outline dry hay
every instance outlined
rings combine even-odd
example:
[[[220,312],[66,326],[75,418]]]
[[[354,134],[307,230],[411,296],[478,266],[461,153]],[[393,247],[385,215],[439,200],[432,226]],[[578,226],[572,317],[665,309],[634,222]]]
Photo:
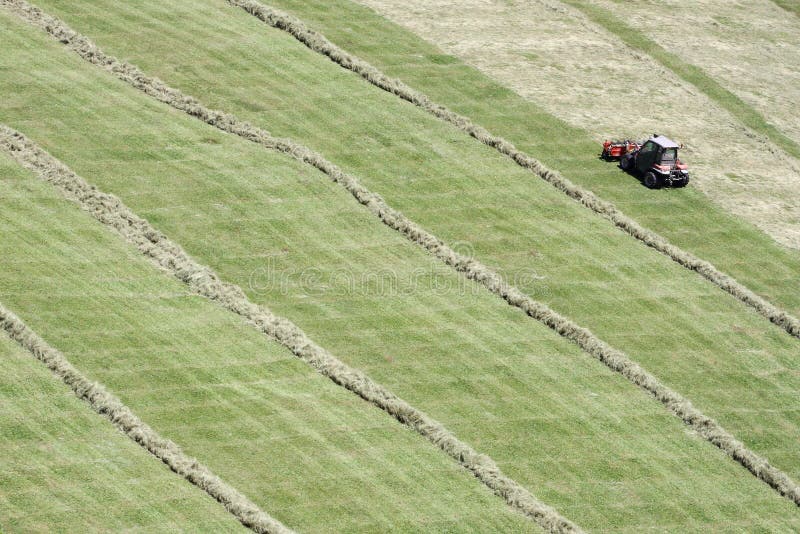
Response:
[[[800,103],[800,18],[790,15],[770,0],[733,1],[729,0],[697,0],[690,2],[671,0],[661,0],[657,8],[650,4],[632,2],[625,5],[624,16],[626,21],[668,50],[686,61],[699,67],[757,111],[776,127],[796,142],[800,143],[800,119],[797,114]],[[592,0],[604,9],[615,9],[616,4],[607,0]]]
[[[313,165],[341,185],[383,222],[472,280],[482,284],[490,291],[579,346],[588,353],[657,399],[688,425],[782,495],[800,505],[800,487],[784,473],[747,448],[717,423],[692,406],[691,402],[663,384],[620,351],[608,345],[591,332],[509,285],[501,276],[473,258],[462,255],[391,207],[378,195],[369,191],[353,177],[308,148],[286,139],[280,139],[229,114],[207,109],[196,100],[143,73],[136,67],[105,54],[86,38],[23,0],[0,0],[0,5],[9,5],[18,16],[42,29],[92,63],[103,67],[134,86],[168,104],[219,128]],[[99,192],[17,132],[5,129],[20,148],[11,154],[22,154],[21,163],[39,172],[44,179],[62,187],[63,192],[139,247],[141,251],[172,272],[194,290],[249,320],[264,333],[274,338],[330,379],[378,406],[434,443],[462,464],[511,505],[550,531],[576,531],[578,527],[538,500],[521,486],[501,473],[498,466],[489,458],[476,452],[431,418],[406,403],[359,371],[348,367],[309,339],[296,325],[249,301],[239,287],[222,281],[208,268],[195,263],[184,251],[131,212],[115,197]],[[494,147],[598,212],[638,228],[635,222],[625,218],[611,205],[576,187],[532,158],[516,150],[511,144],[445,109],[429,103],[431,112],[439,111],[483,142]],[[781,313],[774,321],[800,336],[800,322]],[[717,273],[710,264],[694,259],[693,268],[707,276]],[[687,253],[665,243],[663,251],[677,260]],[[661,238],[645,233],[640,238],[654,248]],[[728,281],[734,290],[740,286],[726,276],[720,283]]]
[[[694,184],[722,207],[754,224],[784,245],[800,249],[800,164],[764,136],[746,129],[738,120],[660,64],[624,45],[620,39],[588,21],[579,11],[554,0],[425,0],[358,0],[393,21],[413,31],[569,123],[593,132],[598,143],[606,138],[640,137],[656,131],[686,143],[685,156],[694,171]],[[611,9],[621,17],[628,10],[615,3]],[[786,113],[787,121],[796,121],[796,113]],[[641,9],[651,11],[655,6],[647,2]],[[674,35],[679,40],[687,31]],[[684,4],[689,11],[694,4]]]
[[[208,468],[183,452],[175,443],[162,437],[140,419],[124,404],[101,385],[91,381],[70,363],[62,353],[49,345],[20,319],[0,304],[0,329],[4,330],[10,338],[18,343],[44,364],[75,393],[78,398],[86,402],[99,414],[105,417],[127,436],[164,463],[173,471],[204,491],[220,503],[245,526],[259,533],[288,534],[292,531],[260,509],[246,497],[218,477]],[[0,144],[4,150],[23,150],[12,137],[13,133],[4,128],[0,128]]]

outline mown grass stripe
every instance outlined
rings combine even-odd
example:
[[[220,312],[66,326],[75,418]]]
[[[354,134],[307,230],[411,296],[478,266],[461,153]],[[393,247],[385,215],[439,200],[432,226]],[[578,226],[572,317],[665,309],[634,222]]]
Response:
[[[504,475],[492,459],[479,453],[461,441],[440,423],[398,397],[360,371],[349,367],[315,343],[298,327],[288,320],[275,315],[267,308],[251,303],[240,287],[222,281],[211,269],[196,262],[177,245],[132,212],[116,197],[99,191],[17,131],[0,124],[0,148],[8,152],[16,161],[59,189],[66,198],[76,203],[100,221],[113,229],[158,265],[170,271],[196,293],[247,319],[259,330],[288,348],[297,356],[328,378],[380,408],[430,441],[465,467],[513,508],[521,512],[550,532],[582,532],[577,526],[537,499],[521,485]]]
[[[606,9],[578,0],[562,0],[566,3],[581,11],[592,21],[618,37],[631,48],[645,53],[692,85],[735,117],[748,128],[767,136],[770,140],[795,158],[800,159],[800,145],[785,135],[772,125],[758,112],[733,93],[724,87],[700,68],[683,60],[677,55],[666,50],[660,45],[629,25]]]
[[[229,114],[206,108],[195,99],[145,74],[135,66],[105,54],[87,38],[23,0],[0,0],[0,4],[12,7],[14,13],[33,25],[44,30],[91,63],[105,68],[124,81],[167,104],[220,129],[314,166],[342,186],[384,223],[470,279],[480,282],[490,291],[573,342],[611,369],[652,395],[689,426],[783,496],[800,506],[800,487],[787,475],[738,441],[718,423],[694,408],[690,401],[666,386],[620,351],[610,346],[589,331],[507,284],[501,276],[476,260],[458,253],[386,203],[383,199],[317,153],[288,139],[280,139]],[[348,367],[313,342],[290,321],[275,316],[267,309],[251,303],[238,286],[222,282],[209,268],[200,266],[178,247],[122,205],[121,201],[110,195],[99,194],[99,206],[92,205],[89,209],[106,208],[104,201],[109,201],[124,213],[112,225],[146,254],[174,273],[194,290],[252,321],[266,334],[277,340],[331,379],[377,405],[429,439],[465,466],[510,504],[550,530],[571,530],[577,527],[534,497],[517,483],[503,475],[491,459],[477,453],[425,414],[413,408],[359,371]],[[52,182],[59,186],[65,180],[80,191],[96,191],[59,162],[28,141],[19,133],[9,129],[34,157],[22,162],[39,170],[45,180],[51,180],[48,171],[54,164],[60,171]],[[139,230],[130,235],[121,232],[135,227]],[[104,221],[105,211],[98,218]]]
[[[204,491],[221,504],[245,526],[258,533],[287,534],[292,531],[260,509],[252,502],[194,458],[187,456],[177,444],[162,437],[139,418],[124,404],[101,385],[91,381],[70,363],[62,353],[49,345],[19,318],[0,303],[0,327],[14,340],[44,364],[73,391],[78,398],[86,402],[99,414],[105,417],[127,436],[164,463],[173,471]],[[9,131],[2,127],[0,131],[0,143],[4,150],[14,150],[14,143],[9,141]]]
[[[300,19],[254,0],[226,0],[229,4],[239,7],[269,25],[287,32],[309,48],[327,57],[335,63],[358,74],[370,83],[415,105],[463,131],[488,146],[492,147],[532,172],[586,207],[608,219],[617,227],[646,245],[660,252],[682,266],[699,274],[759,313],[794,337],[800,338],[800,319],[777,307],[713,265],[670,243],[666,238],[643,226],[623,213],[612,203],[601,199],[593,193],[578,186],[532,157],[519,150],[510,142],[473,123],[470,119],[433,102],[424,94],[410,87],[400,80],[390,78],[369,63],[351,55],[326,39],[323,35],[306,27]]]
[[[800,2],[797,0],[773,0],[775,4],[787,11],[796,15],[800,16]]]

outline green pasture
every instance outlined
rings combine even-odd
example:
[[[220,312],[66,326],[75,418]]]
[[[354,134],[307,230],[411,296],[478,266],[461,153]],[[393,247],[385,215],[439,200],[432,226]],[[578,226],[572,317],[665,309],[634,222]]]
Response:
[[[109,421],[95,413],[88,404],[79,400],[71,390],[28,352],[12,341],[2,332],[0,336],[0,359],[3,371],[0,375],[0,478],[0,532],[99,532],[133,530],[140,532],[246,532],[237,520],[201,490],[190,484],[117,430]],[[0,182],[6,188],[6,173],[15,174],[4,159],[0,164],[3,177]]]
[[[468,283],[374,219],[343,190],[315,170],[214,129],[155,102],[80,59],[43,34],[4,15],[6,57],[1,58],[1,93],[15,95],[0,111],[0,120],[26,133],[92,183],[114,194],[225,279],[243,287],[252,299],[295,321],[315,340],[440,421],[475,448],[492,456],[506,473],[573,520],[591,530],[639,531],[646,528],[701,531],[711,528],[796,529],[797,509],[708,443],[693,435],[659,404],[566,341],[475,285]],[[312,373],[276,347],[268,360],[291,359],[266,371],[259,355],[272,347],[244,325],[186,294],[164,314],[148,288],[129,288],[119,305],[114,287],[102,296],[115,315],[97,309],[91,287],[72,290],[65,306],[56,306],[50,280],[34,276],[15,304],[41,334],[49,333],[76,363],[99,377],[156,428],[176,433],[176,441],[253,499],[266,493],[265,509],[294,528],[419,528],[423,521],[434,528],[515,528],[517,518],[444,455],[407,432],[388,417]],[[439,233],[478,226],[481,217],[496,213],[499,225],[486,227],[494,239],[465,240],[463,246],[491,258],[516,231],[512,222],[550,234],[549,240],[524,254],[529,264],[511,274],[533,294],[547,301],[567,300],[579,289],[595,297],[582,305],[598,314],[603,295],[627,306],[615,283],[618,273],[625,274],[625,286],[672,295],[685,290],[691,311],[698,301],[721,306],[720,317],[741,321],[756,334],[735,339],[788,360],[793,341],[711,285],[647,250],[480,145],[381,92],[244,14],[222,5],[213,25],[201,17],[181,20],[188,34],[149,45],[148,58],[163,54],[161,63],[169,64],[173,48],[194,48],[194,59],[216,57],[208,94],[189,90],[203,99],[227,92],[228,71],[216,72],[232,44],[247,43],[253,61],[265,61],[246,70],[253,79],[228,81],[259,95],[278,82],[263,66],[283,70],[284,99],[297,91],[335,91],[328,103],[348,102],[346,89],[361,91],[362,107],[348,116],[357,125],[379,112],[387,127],[404,136],[406,163],[385,148],[362,152],[347,165],[397,165],[398,183],[416,184],[416,200],[387,190],[387,198],[410,213]],[[513,192],[539,198],[529,214],[470,211],[463,203],[480,195],[488,202],[498,202],[502,188],[486,184],[490,178],[511,186],[514,176],[521,181]],[[307,445],[286,452],[269,433],[292,423],[293,417],[303,417],[302,429],[351,446],[325,455]],[[91,320],[113,321],[104,330],[121,333],[119,338],[66,336],[64,320],[86,325]],[[324,128],[331,128],[329,145],[349,144],[324,105],[307,107],[321,124],[311,140],[322,141]],[[648,271],[673,275],[663,284],[643,284],[613,253],[631,254],[627,261]],[[213,32],[241,32],[242,39],[217,40],[217,53],[181,39]],[[272,374],[294,373],[288,382],[305,393],[288,408],[271,399],[287,386]],[[135,9],[145,20],[136,32],[172,20],[147,1]],[[121,369],[104,369],[102,358],[81,355],[89,344],[102,355],[117,346]],[[778,430],[770,424],[755,429],[745,417],[734,430],[751,440]],[[358,414],[318,412],[328,398],[362,407]],[[579,254],[564,274],[533,262]],[[440,183],[424,177],[431,152],[420,139],[441,152],[437,161]],[[792,437],[780,433],[769,452],[793,457]],[[140,347],[156,370],[131,377]],[[373,476],[403,496],[341,480],[371,480]],[[46,249],[36,264],[72,265],[76,255],[50,258]],[[241,111],[254,120],[258,97],[242,93]],[[728,367],[737,362],[705,343],[701,348]],[[331,514],[345,502],[354,503],[341,512],[348,525],[331,523]],[[261,423],[259,417],[272,412],[287,413],[288,421]],[[677,370],[691,377],[693,360],[682,355]],[[300,88],[291,82],[296,73],[318,81]],[[198,413],[164,405],[163,397],[185,403]],[[158,371],[176,353],[183,365]],[[76,288],[92,275],[80,271],[71,279]],[[716,321],[695,313],[696,329]],[[438,187],[438,205],[421,193]],[[298,490],[315,512],[299,509]],[[697,377],[682,384],[707,392]],[[352,462],[365,453],[379,465]],[[328,480],[330,491],[307,489]],[[783,377],[765,381],[777,392]],[[461,226],[447,212],[461,210]],[[17,268],[17,278],[29,277],[28,268]],[[576,269],[585,275],[567,284]],[[108,236],[100,250],[113,250]],[[383,464],[395,478],[377,472]],[[193,70],[193,83],[206,78]],[[392,136],[380,140],[394,147]]]
[[[102,9],[81,9],[82,3],[41,3],[93,38],[109,52],[129,60],[207,103],[319,150],[429,230],[500,271],[524,290],[594,331],[689,398],[745,442],[796,477],[800,476],[800,450],[795,445],[800,435],[798,342],[715,286],[642,245],[500,155],[418,109],[374,87],[296,42],[293,38],[218,0],[165,5],[147,0],[134,5],[105,2]],[[206,228],[214,224],[208,215],[196,213],[198,202],[182,200],[165,207],[165,188],[177,188],[176,179],[153,188],[152,208],[139,205],[157,223],[175,220],[176,239],[191,249],[190,236],[198,240],[196,253],[243,287],[265,266],[264,234],[216,207],[216,228],[231,233],[213,252]],[[289,239],[302,241],[295,248],[309,259],[305,263],[291,255],[268,259],[294,268],[337,269],[332,259],[309,249],[306,238],[329,244],[328,229],[335,223],[348,228],[348,240],[364,235],[345,222],[346,207],[356,203],[343,194],[334,202],[335,216],[313,222],[316,212],[306,200],[297,208],[303,229],[280,232],[282,243],[273,250],[292,249]],[[92,160],[84,152],[106,146],[110,135],[96,127],[78,135],[86,120],[86,111],[70,103],[60,105],[62,122],[74,108],[75,124],[49,135],[70,136],[77,152],[69,160],[87,173]],[[312,302],[286,298],[295,308],[284,312],[331,349],[352,351],[352,338],[337,346],[340,327],[327,323],[314,327],[306,321],[326,316],[308,309]],[[115,186],[131,186],[141,203],[147,194],[134,185],[146,177],[151,153],[166,161],[151,164],[172,167],[180,156],[151,149],[129,167],[134,175],[121,181],[115,167]],[[55,96],[45,96],[32,111],[31,133],[48,119]],[[388,312],[387,300],[375,299],[369,312],[349,304],[352,313],[374,323],[375,313]],[[246,202],[257,203],[249,194],[236,194],[226,204],[241,218]],[[347,270],[367,251],[349,244],[347,255],[338,255]],[[717,241],[717,248],[728,250],[742,261],[755,249]],[[285,213],[286,207],[267,204],[254,208],[256,215]],[[381,336],[402,335],[393,321],[392,328],[368,327]],[[660,191],[664,199],[693,196],[691,190]],[[90,170],[108,170],[106,156]],[[369,239],[368,245],[386,249],[382,240]],[[784,281],[782,286],[789,294],[797,285]],[[26,90],[26,102],[35,97],[35,91]],[[772,256],[759,257],[761,262],[772,263]],[[376,265],[400,265],[395,259]],[[171,140],[162,146],[174,148],[177,142]],[[244,257],[255,256],[257,261],[249,264]],[[419,326],[408,324],[416,337]],[[670,224],[684,226],[674,216]],[[701,227],[714,227],[710,218]]]
[[[599,145],[592,133],[570,126],[478,71],[361,5],[349,0],[271,0],[268,4],[294,14],[339,46],[376,66],[390,76],[399,78],[433,99],[507,139],[574,182],[615,203],[618,208],[681,247],[711,262],[758,293],[795,314],[800,314],[800,253],[787,249],[753,226],[729,214],[695,189],[650,191],[612,165],[599,159]],[[722,105],[759,132],[769,133],[750,109],[711,80],[670,56],[664,60],[685,74],[686,80],[697,83]],[[93,35],[103,35],[103,26],[94,24]],[[631,45],[637,45],[636,36],[630,35]],[[67,10],[58,6],[60,14],[67,16]],[[649,51],[649,43],[642,43],[643,51]],[[788,7],[794,4],[790,1],[780,1]],[[43,3],[55,7],[52,0]],[[270,125],[276,124],[270,115]]]
[[[0,296],[31,328],[57,348],[91,379],[101,382],[162,436],[171,439],[275,518],[300,531],[415,531],[427,529],[454,531],[532,531],[536,525],[515,512],[456,463],[383,412],[329,381],[235,316],[199,296],[190,295],[184,285],[160,271],[123,240],[57,194],[53,188],[1,156],[0,257]],[[215,532],[238,525],[219,504],[153,460],[130,454],[139,448],[91,410],[72,421],[72,411],[59,417],[40,406],[44,421],[26,423],[22,407],[48,401],[62,407],[72,394],[58,383],[40,392],[16,372],[1,392],[20,397],[20,406],[3,404],[0,414],[10,425],[0,438],[0,458],[23,459],[26,442],[34,449],[24,464],[4,472],[0,493],[10,499],[12,519],[24,513],[28,523],[10,524],[13,528],[82,525],[97,529],[140,528]],[[56,520],[56,511],[71,509],[86,516]],[[56,464],[74,450],[76,467]],[[56,441],[61,429],[71,441],[61,449]],[[97,480],[91,481],[92,467],[79,461],[97,463]],[[69,494],[86,479],[85,494]],[[36,506],[52,501],[53,505],[39,513]],[[120,510],[106,513],[105,508],[119,502]],[[121,460],[111,455],[117,445]]]

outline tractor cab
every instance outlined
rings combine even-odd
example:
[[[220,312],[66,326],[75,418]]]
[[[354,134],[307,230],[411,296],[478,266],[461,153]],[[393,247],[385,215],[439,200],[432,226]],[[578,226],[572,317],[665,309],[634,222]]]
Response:
[[[646,173],[653,165],[674,165],[677,160],[677,150],[680,146],[667,138],[662,136],[658,136],[650,139],[645,142],[639,150],[635,162],[635,169],[641,173]]]
[[[665,137],[655,135],[647,140],[636,150],[626,154],[620,159],[620,166],[623,170],[631,171],[644,176],[644,184],[650,188],[657,188],[663,185],[674,185],[680,187],[687,185],[689,181],[688,167],[677,158],[680,145]]]

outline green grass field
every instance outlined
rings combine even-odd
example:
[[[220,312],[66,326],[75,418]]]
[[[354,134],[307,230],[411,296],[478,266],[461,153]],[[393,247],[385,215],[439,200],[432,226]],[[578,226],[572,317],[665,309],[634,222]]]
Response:
[[[794,444],[800,432],[797,414],[796,342],[711,285],[626,236],[515,165],[417,109],[373,87],[307,49],[282,32],[268,28],[251,17],[210,0],[180,11],[145,2],[134,9],[109,5],[101,12],[120,14],[116,24],[97,23],[56,11],[98,40],[108,51],[126,58],[211,105],[230,111],[276,133],[299,139],[355,173],[368,187],[383,194],[388,201],[447,241],[468,244],[479,258],[506,273],[510,280],[532,271],[545,279],[521,282],[521,287],[594,331],[683,393],[754,448],[794,475],[800,458]],[[225,266],[212,263],[223,275],[245,287],[251,274],[265,265],[262,257],[250,264],[226,238],[224,250],[214,252],[216,259],[230,254]],[[317,330],[305,322],[302,311],[285,313],[336,353],[340,347],[326,337],[341,328],[327,323]],[[155,214],[155,223],[172,216],[185,229],[185,218],[172,206]],[[303,247],[313,267],[334,265]],[[223,53],[216,49],[223,35],[244,37],[228,40]],[[247,251],[256,246],[244,242],[243,226],[236,241]],[[207,50],[207,61],[196,62],[197,50]],[[291,267],[301,269],[310,264],[291,258]],[[133,40],[132,30],[153,32]],[[208,247],[205,230],[190,233],[202,236],[203,247]],[[192,250],[189,236],[175,238]],[[212,224],[203,215],[192,224]],[[46,101],[36,108],[47,116]],[[357,315],[375,317],[371,309]],[[137,162],[136,172],[142,172],[144,162]],[[353,258],[346,258],[346,268],[352,268]],[[158,201],[163,206],[163,192],[159,188]],[[266,105],[279,98],[280,106]],[[722,396],[719,381],[727,387]]]
[[[800,96],[800,73],[793,58],[800,56],[800,18],[789,16],[769,0],[755,0],[745,3],[711,0],[669,3],[660,10],[654,3],[617,0],[583,0],[577,8],[558,0],[532,2],[497,0],[463,0],[455,10],[449,0],[357,0],[479,71],[549,113],[586,132],[593,142],[583,156],[595,156],[602,140],[629,137],[640,138],[657,131],[686,145],[680,153],[691,169],[692,187],[724,210],[757,227],[783,245],[800,250],[800,197],[795,189],[800,171],[797,160],[744,122],[753,110],[761,114],[768,126],[799,142],[800,132],[793,111]],[[614,24],[607,29],[578,10],[584,5],[595,6],[603,15],[642,32],[671,54],[672,61],[660,62],[643,50],[657,51],[655,47],[629,45],[613,32],[623,30]],[[717,84],[716,96],[724,96],[720,86],[742,100],[719,103],[691,82],[688,64],[702,68],[694,72]],[[628,185],[637,184],[609,163],[602,163],[617,172],[617,180]],[[570,139],[552,138],[551,149],[560,150]],[[741,110],[742,103],[753,109]]]
[[[0,96],[0,122],[21,130],[101,190],[118,195],[128,206],[256,301],[297,323],[318,343],[440,421],[542,500],[589,531],[794,530],[800,528],[798,509],[685,426],[653,399],[556,334],[449,269],[380,223],[323,173],[215,129],[151,100],[0,9]],[[438,236],[505,273],[520,288],[588,327],[685,395],[749,446],[794,477],[800,477],[797,341],[705,280],[637,242],[492,150],[369,84],[239,10],[213,0],[165,5],[149,0],[123,4],[103,2],[38,2],[103,47],[206,103],[317,149]],[[135,250],[3,156],[0,160],[0,264],[0,299],[87,374],[106,385],[146,421],[286,525],[304,531],[517,531],[537,528],[436,448],[380,411],[329,381],[231,314],[195,295],[144,260]],[[800,273],[796,255],[713,207],[693,190],[659,192],[658,202],[588,157],[589,138],[544,115],[473,71],[352,3],[280,3],[324,30],[331,39],[519,144],[572,179],[611,199],[630,214],[795,312],[800,306],[800,293],[788,283]],[[173,486],[209,509],[208,532],[237,526],[219,505],[116,434],[117,440],[165,477],[137,506]],[[152,512],[153,527],[190,529],[203,509],[179,503],[170,524]],[[677,208],[694,224],[715,228],[705,239],[669,218]],[[82,519],[112,529],[126,526],[106,519],[99,509]],[[38,495],[12,502],[11,512],[23,518]],[[112,428],[75,399],[68,400],[99,428]],[[0,529],[25,530],[23,524],[4,523],[0,513]],[[557,141],[561,153],[541,148]]]
[[[438,530],[527,530],[535,526],[511,510],[455,463],[383,413],[319,375],[275,343],[267,341],[251,327],[202,298],[188,294],[183,285],[158,271],[134,250],[44,184],[2,156],[3,212],[1,253],[5,263],[0,280],[5,305],[18,311],[31,328],[57,344],[71,362],[92,378],[103,383],[155,429],[201,461],[273,516],[299,530],[416,530],[429,527]],[[195,500],[203,499],[204,508],[176,500],[176,514],[185,508],[186,530],[217,531],[215,523],[196,524],[205,509],[210,518],[226,515],[221,507],[177,476],[158,472],[161,491],[177,485],[176,495],[196,493]],[[159,502],[148,517],[145,498],[158,499],[140,489],[144,510],[128,512],[128,525],[119,520],[120,529],[148,520],[168,531],[173,525],[162,517],[165,505]],[[112,491],[106,498],[100,492],[84,520],[102,525],[104,507],[114,503]],[[10,517],[29,511],[34,502],[16,496]],[[35,436],[34,426],[19,422],[20,438]],[[75,400],[90,423],[97,417]],[[0,528],[17,528],[0,518]]]
[[[471,284],[467,284],[374,220],[323,175],[214,130],[155,103],[61,50],[58,45],[8,19],[18,40],[7,48],[21,51],[9,60],[27,66],[30,79],[18,92],[35,106],[11,106],[5,121],[33,136],[87,179],[118,196],[226,278],[250,289],[250,296],[297,321],[319,342],[444,422],[458,434],[499,461],[502,467],[536,494],[588,528],[609,525],[631,530],[673,522],[687,528],[703,529],[708,520],[777,527],[792,507],[707,443],[684,433],[681,424],[641,392],[550,332]],[[376,295],[378,288],[368,283],[346,293],[344,285],[393,268],[400,289],[408,288],[417,276],[421,285],[410,295]],[[287,275],[285,289],[264,287],[266,268]],[[193,443],[210,431],[197,428],[196,415],[182,429]],[[32,111],[58,119],[59,127],[36,126],[45,122],[30,116]],[[226,473],[209,461],[212,450],[194,451],[187,441],[186,450],[201,456],[225,478]],[[109,373],[102,380],[116,390],[129,381]],[[145,395],[159,377],[145,377],[137,388]],[[640,469],[650,475],[647,483],[631,475]],[[700,508],[693,500],[698,491],[708,498]],[[742,509],[738,503],[743,498],[760,503]],[[139,309],[125,314],[129,321],[145,312]],[[211,381],[221,371],[216,368],[203,374]],[[281,519],[282,507],[264,507]],[[164,409],[140,414],[149,421]],[[212,446],[222,429],[205,440]],[[318,270],[310,282],[301,276]],[[433,280],[442,287],[425,289]],[[488,152],[495,165],[504,164]]]
[[[615,203],[621,210],[669,239],[677,245],[711,262],[755,291],[796,314],[800,313],[800,287],[795,283],[800,277],[800,253],[777,245],[773,240],[750,225],[734,218],[692,188],[679,191],[661,191],[656,194],[637,185],[635,180],[622,176],[617,168],[598,159],[599,147],[589,133],[566,124],[477,71],[420,39],[412,33],[380,17],[370,10],[350,0],[274,0],[268,4],[295,14],[336,44],[371,63],[390,76],[397,77],[431,97],[435,101],[471,118],[491,131],[504,137],[574,182]]]
[[[219,532],[246,531],[237,521],[208,496],[185,482],[98,416],[27,352],[3,335],[0,339],[0,356],[3,362],[3,372],[0,376],[0,423],[3,445],[0,449],[0,461],[4,467],[0,480],[0,529],[4,532],[95,532],[136,528],[143,532],[195,532],[200,529]],[[0,166],[4,174],[14,172],[4,160]]]

